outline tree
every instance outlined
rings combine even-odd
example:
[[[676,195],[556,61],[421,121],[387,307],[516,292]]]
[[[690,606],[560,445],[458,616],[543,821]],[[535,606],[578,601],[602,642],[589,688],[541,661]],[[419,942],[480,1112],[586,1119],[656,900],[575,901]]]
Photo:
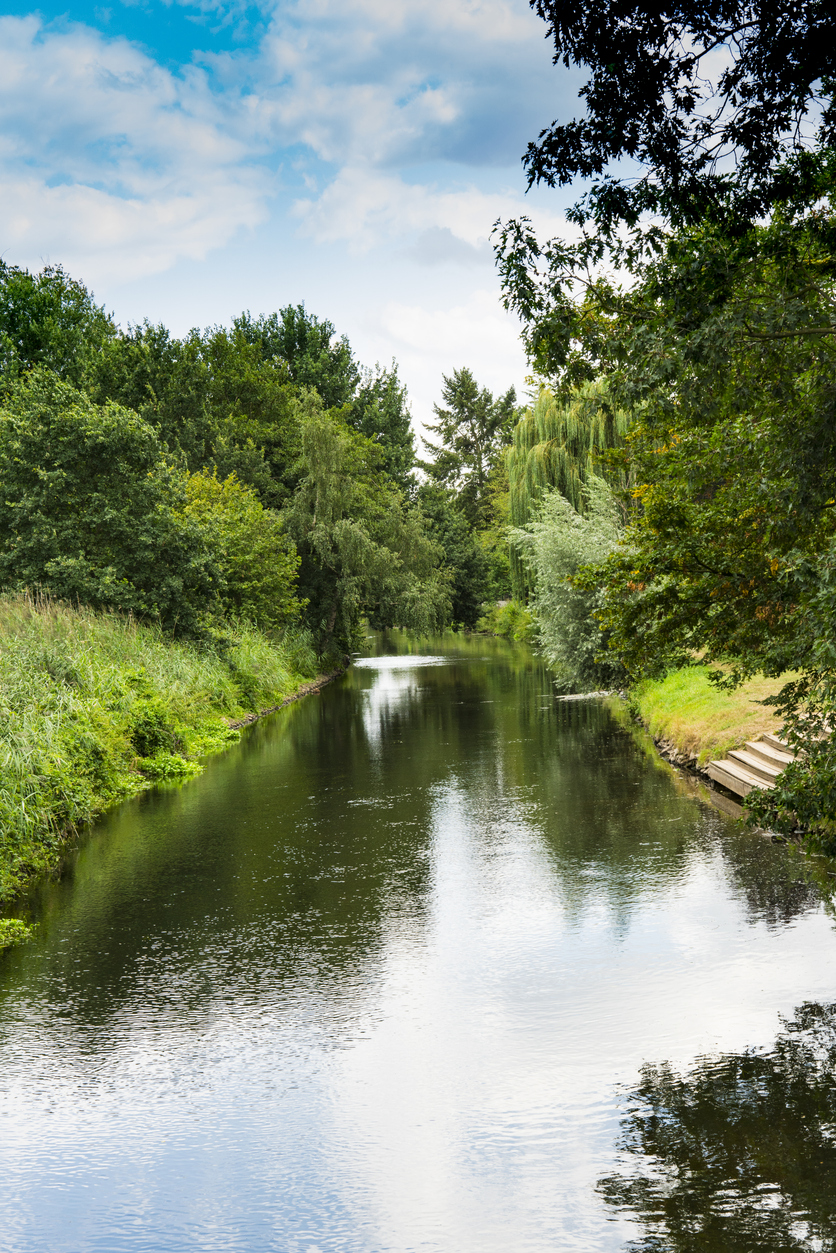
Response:
[[[438,569],[438,549],[423,529],[420,513],[408,505],[382,469],[382,453],[376,445],[349,427],[335,412],[326,410],[316,391],[302,394],[298,407],[302,435],[301,482],[284,513],[287,529],[301,556],[300,590],[308,602],[306,617],[321,655],[350,652],[356,645],[361,617],[365,614],[375,626],[401,625],[425,631],[442,625],[450,611],[447,581]]]
[[[516,528],[524,527],[532,517],[545,489],[552,488],[561,493],[575,512],[584,513],[586,505],[585,485],[594,473],[607,475],[600,462],[601,454],[622,444],[629,421],[628,413],[612,404],[605,383],[585,384],[562,402],[543,384],[536,399],[515,425],[507,458],[510,524]],[[514,590],[517,597],[524,600],[526,590],[526,570],[519,558],[519,546],[514,546],[511,567]],[[614,480],[623,482],[624,475],[615,473]]]
[[[0,261],[0,392],[7,390],[21,375],[38,366],[51,370],[76,386],[83,386],[98,356],[117,332],[113,321],[82,284],[71,278],[60,267],[46,266],[38,275]]]
[[[497,454],[508,443],[515,414],[515,392],[513,387],[496,400],[487,388],[480,389],[469,369],[463,368],[449,376],[443,375],[442,394],[443,406],[433,406],[438,422],[427,424],[429,429],[441,438],[438,444],[425,441],[433,460],[418,463],[434,481],[455,491],[459,506],[472,526],[479,526],[489,512],[488,480]]]
[[[746,802],[759,821],[787,831],[808,826],[822,847],[836,848],[836,755],[828,729],[836,718],[836,517],[836,391],[834,387],[836,294],[832,215],[822,209],[805,224],[776,220],[741,241],[709,228],[677,235],[658,259],[644,267],[640,284],[625,298],[626,316],[613,320],[609,330],[610,390],[635,415],[624,450],[632,478],[631,519],[623,544],[591,578],[608,589],[600,612],[613,648],[633,677],[688,664],[696,654],[719,665],[717,681],[732,684],[752,673],[802,675],[786,686],[780,704],[789,736],[801,755],[773,793]]]
[[[555,41],[555,60],[587,68],[591,75],[581,93],[587,113],[581,120],[553,123],[527,151],[529,179],[554,185],[592,178],[592,187],[569,212],[574,235],[540,244],[526,217],[497,226],[496,252],[506,305],[521,317],[528,354],[540,374],[570,387],[598,376],[610,320],[623,314],[618,291],[603,277],[602,266],[607,260],[631,274],[669,245],[671,233],[705,226],[743,244],[742,257],[763,220],[779,211],[785,223],[799,221],[802,234],[816,205],[831,193],[836,171],[833,90],[836,61],[836,21],[824,0],[758,4],[748,0],[709,0],[708,4],[685,3],[662,10],[610,2],[603,6],[557,4],[555,0],[531,0]]]
[[[281,517],[263,507],[253,489],[241,483],[232,475],[221,481],[216,474],[202,471],[189,477],[186,484],[185,518],[198,522],[224,581],[218,605],[223,614],[247,619],[262,629],[268,630],[283,626],[297,619],[304,605],[294,596],[299,560],[294,545],[285,537]]]
[[[302,305],[287,306],[278,312],[253,318],[249,311],[233,320],[233,328],[251,343],[259,345],[264,360],[285,362],[291,380],[296,387],[316,390],[327,408],[344,406],[353,399],[360,380],[360,372],[346,336],[335,339],[335,327],[326,319],[320,320]]]
[[[437,483],[428,482],[422,485],[418,494],[419,502],[429,533],[440,547],[443,554],[443,568],[450,581],[450,616],[453,624],[473,631],[481,614],[483,602],[488,598],[490,590],[490,562],[487,554],[456,503],[452,493]]]
[[[553,122],[528,149],[525,160],[530,182],[564,185],[578,178],[594,180],[590,191],[571,213],[576,222],[594,221],[597,230],[611,236],[621,223],[633,228],[644,214],[659,216],[675,228],[721,222],[733,230],[746,229],[790,200],[812,204],[821,193],[823,176],[829,183],[836,114],[832,97],[836,72],[836,17],[824,0],[710,0],[706,3],[682,0],[658,8],[611,0],[602,4],[531,0],[531,6],[548,24],[557,62],[588,68],[589,78],[580,92],[586,116],[567,122]],[[612,163],[628,158],[643,170],[636,179],[632,168],[617,177],[607,172]]]
[[[87,382],[87,391],[97,404],[112,402],[140,414],[155,430],[168,451],[181,459],[191,471],[210,463],[218,431],[210,409],[211,378],[199,332],[193,331],[181,340],[173,336],[164,325],[146,322],[115,334],[98,358]]]
[[[833,377],[836,346],[828,330],[836,321],[836,266],[829,251],[831,224],[825,220],[801,237],[795,225],[763,228],[742,259],[738,244],[709,229],[681,237],[644,273],[644,281],[630,297],[635,315],[613,327],[619,365],[610,372],[609,386],[636,415],[627,439],[635,508],[625,550],[610,561],[611,596],[607,615],[616,645],[632,671],[682,664],[697,649],[709,660],[732,665],[739,676],[759,670],[772,674],[812,664],[819,632],[833,630],[823,618],[836,489],[836,433]]]
[[[35,371],[13,391],[0,415],[0,589],[42,588],[57,597],[158,619],[166,629],[182,634],[200,632],[206,611],[217,598],[220,576],[200,526],[184,515],[185,482],[167,457],[153,429],[135,413],[112,403],[99,406],[48,371]]]
[[[415,463],[415,447],[406,389],[399,380],[397,366],[393,360],[391,369],[383,369],[379,366],[361,373],[360,383],[347,416],[350,425],[380,447],[383,454],[383,468],[401,490],[409,495],[415,490],[413,471]]]
[[[488,604],[511,598],[513,591],[510,549],[508,539],[508,529],[510,521],[510,491],[506,456],[500,455],[495,461],[487,485],[488,506],[481,528],[473,534],[486,560],[486,571],[481,599]]]
[[[604,596],[602,585],[591,577],[580,587],[574,579],[581,567],[599,567],[618,545],[623,524],[615,497],[604,480],[590,474],[583,487],[583,513],[576,509],[558,490],[546,488],[525,527],[511,530],[512,543],[528,568],[533,588],[530,606],[535,619],[537,638],[546,661],[555,671],[559,685],[581,691],[622,686],[627,675],[614,653],[607,655],[606,642],[596,617]]]
[[[296,388],[290,378],[290,372],[284,360],[263,356],[262,347],[233,326],[231,331],[218,327],[204,333],[201,349],[210,375],[209,407],[216,432],[211,461],[223,477],[232,473],[255,489],[266,506],[277,510],[289,499],[298,484],[298,460],[300,453],[300,430],[295,407]]]

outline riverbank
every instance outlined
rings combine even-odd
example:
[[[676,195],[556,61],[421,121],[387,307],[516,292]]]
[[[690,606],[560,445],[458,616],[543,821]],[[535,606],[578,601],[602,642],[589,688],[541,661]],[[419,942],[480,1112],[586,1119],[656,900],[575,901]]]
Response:
[[[240,738],[239,727],[328,681],[316,676],[316,658],[304,634],[291,632],[274,642],[244,623],[230,629],[230,638],[217,647],[174,640],[127,617],[19,595],[0,598],[0,905],[7,905],[39,876],[57,870],[63,854],[81,828],[113,805],[158,783],[183,781],[202,772],[201,759]],[[0,919],[0,949],[25,937],[26,927],[16,919]]]
[[[782,722],[772,706],[762,703],[768,698],[777,694],[787,679],[768,679],[758,675],[732,692],[720,690],[708,681],[709,666],[693,666],[669,674],[663,680],[642,682],[631,690],[628,700],[631,709],[648,730],[665,756],[677,764],[702,770],[710,759],[723,758],[730,749],[740,747],[748,740],[756,740],[766,732],[778,732]]]

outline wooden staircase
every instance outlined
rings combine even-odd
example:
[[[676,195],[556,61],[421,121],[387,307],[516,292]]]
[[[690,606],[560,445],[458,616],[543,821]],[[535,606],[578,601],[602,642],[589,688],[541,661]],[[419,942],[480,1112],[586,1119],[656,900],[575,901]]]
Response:
[[[788,745],[776,735],[765,732],[758,741],[747,742],[744,748],[731,750],[724,760],[708,762],[707,771],[709,777],[726,789],[740,796],[746,796],[753,788],[770,789],[784,768],[795,758]]]

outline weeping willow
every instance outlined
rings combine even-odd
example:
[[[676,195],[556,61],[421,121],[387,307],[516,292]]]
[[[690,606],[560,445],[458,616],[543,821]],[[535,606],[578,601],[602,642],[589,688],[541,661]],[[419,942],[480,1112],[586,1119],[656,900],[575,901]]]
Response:
[[[589,383],[580,388],[568,403],[560,403],[544,385],[534,404],[516,425],[507,457],[509,484],[510,521],[513,527],[525,527],[545,488],[556,488],[579,514],[585,512],[584,485],[592,473],[602,476],[615,486],[619,475],[601,467],[599,459],[601,452],[622,445],[628,424],[628,415],[609,404],[605,386],[600,383]],[[512,544],[511,555],[512,579],[515,596],[524,600],[529,580],[520,554]]]

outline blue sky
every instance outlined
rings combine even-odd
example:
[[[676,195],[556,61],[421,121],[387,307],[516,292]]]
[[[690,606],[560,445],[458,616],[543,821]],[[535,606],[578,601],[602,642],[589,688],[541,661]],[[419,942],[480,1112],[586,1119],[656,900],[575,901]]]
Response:
[[[418,422],[429,417],[444,374],[465,364],[494,391],[524,382],[525,366],[515,322],[502,311],[488,238],[494,220],[527,211],[544,234],[559,231],[567,197],[540,189],[527,196],[520,158],[528,142],[558,114],[574,113],[578,80],[552,66],[545,25],[531,13],[526,0],[297,0],[272,4],[123,0],[30,6],[0,5],[0,251],[8,262],[31,267],[58,261],[89,285],[122,324],[150,317],[176,331],[225,322],[246,307],[256,314],[301,301],[347,334],[363,362],[398,360]]]

